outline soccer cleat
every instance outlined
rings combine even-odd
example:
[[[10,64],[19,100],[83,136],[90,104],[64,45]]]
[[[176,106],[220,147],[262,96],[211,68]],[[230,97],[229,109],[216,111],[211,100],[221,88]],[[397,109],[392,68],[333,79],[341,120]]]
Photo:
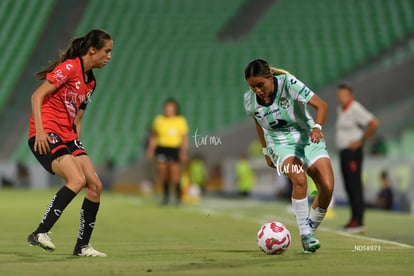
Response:
[[[361,233],[365,232],[365,228],[363,224],[359,221],[357,220],[351,220],[348,224],[343,227],[343,231],[345,231],[351,233]]]
[[[45,250],[51,252],[55,250],[55,246],[48,235],[48,233],[41,233],[35,234],[33,233],[29,235],[27,239],[29,243],[30,246],[39,246]]]
[[[84,246],[79,249],[75,249],[73,253],[73,255],[79,256],[92,257],[106,257],[107,255],[107,254],[100,252],[96,250],[89,244]]]
[[[301,236],[303,249],[304,249],[304,253],[312,253],[316,251],[316,250],[320,248],[320,244],[319,240],[316,239],[313,234],[307,234]]]

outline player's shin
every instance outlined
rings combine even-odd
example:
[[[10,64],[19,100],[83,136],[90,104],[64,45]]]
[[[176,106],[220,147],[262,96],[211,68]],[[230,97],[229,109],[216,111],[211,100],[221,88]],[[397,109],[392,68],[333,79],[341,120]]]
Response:
[[[85,198],[83,202],[82,207],[80,213],[80,223],[78,237],[77,242],[75,247],[75,251],[78,250],[84,246],[88,245],[95,225],[96,217],[99,207],[100,202],[95,202],[88,200],[90,199]]]
[[[296,221],[299,229],[300,235],[306,235],[311,233],[311,230],[308,223],[309,207],[309,205],[307,197],[303,198],[305,199],[296,199],[292,198],[292,208],[294,212],[296,217]]]
[[[313,235],[319,226],[325,217],[326,213],[327,213],[327,209],[319,208],[321,207],[317,207],[315,208],[311,208],[309,218],[309,225],[311,228]]]
[[[63,186],[54,196],[51,201],[38,227],[38,228],[32,233],[36,235],[40,233],[47,233],[53,226],[60,217],[64,210],[76,195],[77,194],[65,186]]]
[[[176,203],[179,204],[181,203],[181,199],[182,193],[181,184],[182,183],[178,182],[175,187],[176,189]]]
[[[169,187],[170,185],[168,180],[164,180],[166,181],[163,181],[163,199],[162,203],[164,204],[168,204],[170,195],[170,187]]]

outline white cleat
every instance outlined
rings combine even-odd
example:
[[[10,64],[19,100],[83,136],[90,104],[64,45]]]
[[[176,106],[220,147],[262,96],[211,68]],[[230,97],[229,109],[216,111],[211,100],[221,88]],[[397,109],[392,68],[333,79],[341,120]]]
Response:
[[[45,250],[51,252],[55,250],[55,246],[48,235],[48,233],[40,233],[36,235],[32,233],[28,237],[28,241],[30,246],[39,246]]]
[[[107,254],[100,252],[96,250],[89,244],[85,246],[83,246],[80,250],[76,250],[75,248],[74,255],[78,256],[93,257],[106,257],[107,255]]]

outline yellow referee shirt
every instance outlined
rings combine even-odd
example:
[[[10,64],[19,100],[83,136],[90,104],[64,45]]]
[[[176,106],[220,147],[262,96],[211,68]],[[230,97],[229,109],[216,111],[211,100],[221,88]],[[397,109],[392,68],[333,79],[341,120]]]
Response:
[[[157,139],[157,145],[161,147],[169,147],[176,148],[181,146],[182,141],[182,137],[188,133],[188,126],[185,118],[182,116],[167,117],[163,115],[158,115],[155,119],[153,125],[153,130],[156,135]]]

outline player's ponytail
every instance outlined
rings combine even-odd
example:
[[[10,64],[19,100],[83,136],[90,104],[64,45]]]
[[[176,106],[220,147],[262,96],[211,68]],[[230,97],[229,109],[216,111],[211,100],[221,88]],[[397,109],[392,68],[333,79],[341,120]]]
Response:
[[[272,67],[270,67],[270,71],[273,76],[280,75],[284,74],[291,75],[290,72],[289,72],[286,70],[278,68]]]
[[[270,66],[265,60],[261,59],[257,59],[252,61],[246,66],[245,73],[245,79],[247,79],[251,77],[255,77],[259,76],[264,77],[269,77],[284,74],[286,74],[291,75],[288,71]]]
[[[49,63],[49,65],[40,71],[35,74],[36,78],[43,81],[46,77],[47,73],[51,72],[58,64],[68,59],[72,59],[86,55],[90,47],[93,47],[98,50],[102,49],[104,45],[106,40],[110,40],[111,36],[103,30],[96,29],[91,31],[83,37],[74,38],[66,50],[60,52],[59,59],[56,60]]]

